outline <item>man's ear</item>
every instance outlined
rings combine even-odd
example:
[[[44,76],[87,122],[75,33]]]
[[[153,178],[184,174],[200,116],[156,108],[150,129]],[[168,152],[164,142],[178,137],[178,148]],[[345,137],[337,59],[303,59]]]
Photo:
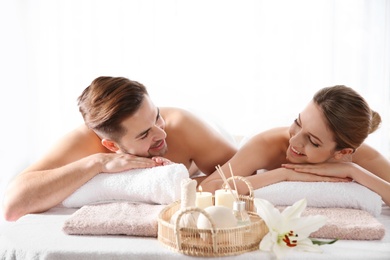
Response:
[[[108,149],[113,152],[117,152],[119,149],[119,147],[117,147],[116,143],[110,140],[106,139],[102,139],[101,141],[102,145]]]
[[[345,148],[341,150],[336,152],[335,157],[335,159],[339,160],[344,158],[345,157],[349,158],[354,152],[354,149],[350,148]]]

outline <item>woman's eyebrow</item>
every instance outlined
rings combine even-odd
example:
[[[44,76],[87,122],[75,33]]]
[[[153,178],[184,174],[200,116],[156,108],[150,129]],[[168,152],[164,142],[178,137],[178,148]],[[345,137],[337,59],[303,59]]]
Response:
[[[323,144],[323,143],[320,138],[313,134],[309,132],[308,131],[308,135],[314,138],[319,142],[322,144]],[[300,113],[298,116],[298,120],[302,127],[302,122],[300,118]]]
[[[314,138],[315,139],[322,144],[324,143],[322,142],[321,139],[314,135],[309,132],[308,134]]]

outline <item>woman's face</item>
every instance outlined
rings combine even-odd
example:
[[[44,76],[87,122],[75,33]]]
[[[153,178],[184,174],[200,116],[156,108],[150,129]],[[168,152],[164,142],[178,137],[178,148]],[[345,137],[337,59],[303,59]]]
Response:
[[[289,131],[290,137],[288,149],[286,153],[286,158],[292,163],[319,163],[329,161],[332,159],[335,152],[336,142],[334,141],[333,134],[325,122],[326,122],[322,112],[318,106],[312,101],[311,101],[304,110],[300,113],[298,117],[290,127]]]

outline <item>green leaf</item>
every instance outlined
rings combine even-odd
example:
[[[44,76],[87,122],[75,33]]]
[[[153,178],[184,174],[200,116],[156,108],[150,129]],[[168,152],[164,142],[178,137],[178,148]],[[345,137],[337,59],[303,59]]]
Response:
[[[311,238],[312,243],[318,245],[332,244],[336,242],[337,241],[339,240],[337,239],[336,239],[329,241],[323,241],[312,239]]]

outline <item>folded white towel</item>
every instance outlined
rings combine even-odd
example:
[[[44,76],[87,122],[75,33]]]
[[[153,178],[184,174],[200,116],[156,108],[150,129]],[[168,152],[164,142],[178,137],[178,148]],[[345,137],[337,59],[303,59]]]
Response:
[[[182,164],[169,164],[171,165],[152,167],[154,168],[134,169],[119,173],[103,173],[99,174],[86,183],[64,200],[62,204],[66,207],[81,207],[85,205],[116,201],[123,201],[140,202],[152,204],[168,204],[180,199],[181,187],[180,185],[182,180],[189,177],[189,173],[186,167]]]
[[[273,205],[280,206],[285,206],[290,205],[303,198],[307,198],[307,207],[338,208],[351,208],[364,210],[375,216],[380,215],[382,206],[382,199],[378,194],[363,186],[355,182],[289,182],[287,181],[273,184],[256,190],[254,190],[254,196],[260,198],[270,201]]]

